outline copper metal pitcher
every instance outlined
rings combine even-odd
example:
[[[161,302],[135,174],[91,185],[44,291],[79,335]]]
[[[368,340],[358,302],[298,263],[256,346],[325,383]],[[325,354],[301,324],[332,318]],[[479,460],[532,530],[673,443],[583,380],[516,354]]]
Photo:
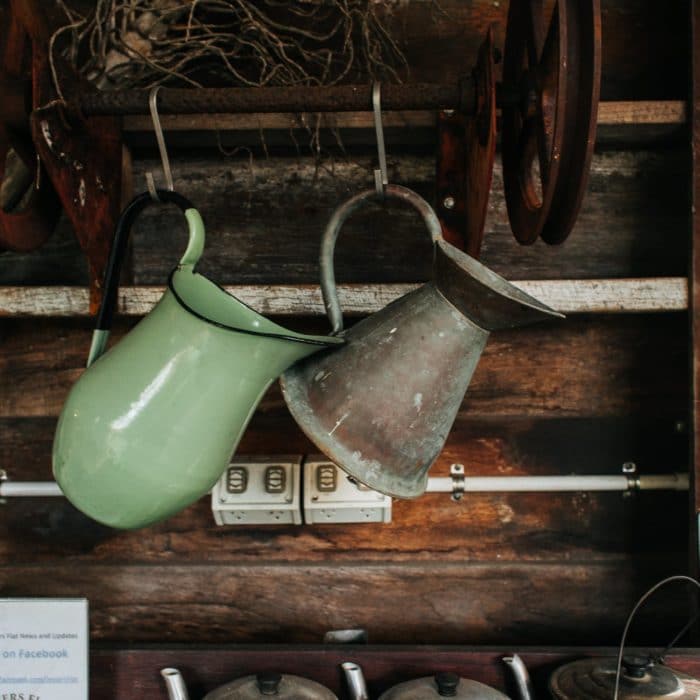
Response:
[[[335,211],[323,235],[321,251],[321,282],[325,304],[334,332],[347,340],[345,345],[300,361],[284,373],[280,381],[287,406],[303,430],[322,452],[359,481],[380,492],[402,498],[419,497],[426,489],[428,470],[441,451],[489,335],[494,330],[518,327],[561,315],[539,302],[442,239],[440,222],[430,205],[412,190],[388,184],[384,196],[406,202],[421,214],[434,244],[433,280],[344,331],[333,267],[334,244],[342,226],[352,213],[381,196],[371,189],[353,197]]]

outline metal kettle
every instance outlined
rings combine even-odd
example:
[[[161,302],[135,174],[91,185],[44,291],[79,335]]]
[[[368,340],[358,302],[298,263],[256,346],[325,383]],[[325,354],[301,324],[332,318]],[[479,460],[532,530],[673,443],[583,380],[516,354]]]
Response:
[[[648,656],[636,656],[628,655],[621,658],[618,694],[614,696],[619,659],[611,657],[583,659],[568,663],[555,670],[549,678],[549,696],[557,700],[610,700],[615,697],[619,700],[698,700],[700,696],[700,682],[686,675],[654,661]],[[518,657],[503,659],[510,667],[518,694],[522,700],[529,700],[534,697],[526,667]]]
[[[648,656],[624,656],[622,663],[618,696],[620,700],[649,700],[653,699],[696,700],[700,697],[700,683],[684,674],[679,673],[662,664],[654,663]],[[579,660],[565,665],[557,669],[550,678],[549,687],[552,697],[558,700],[609,700],[613,698],[617,668],[617,658],[604,658]]]
[[[700,591],[700,581],[685,575],[675,575],[664,579],[654,585],[641,596],[628,616],[623,632],[617,657],[586,659],[566,664],[555,671],[550,678],[549,687],[552,696],[558,700],[598,699],[603,700],[654,700],[658,699],[693,700],[700,698],[700,681],[670,668],[661,661],[662,657],[624,654],[628,632],[637,613],[650,597],[661,588],[674,583],[690,584]],[[667,652],[687,629],[686,626],[666,649]]]
[[[308,679],[293,675],[266,672],[240,678],[222,686],[208,693],[203,700],[256,700],[270,698],[274,700],[339,700],[332,692],[320,684]],[[181,673],[176,668],[166,668],[161,670],[161,674],[164,679],[168,693],[169,700],[189,700],[189,696]]]
[[[398,684],[387,690],[380,696],[379,700],[439,700],[443,698],[456,698],[460,700],[509,700],[506,695],[484,684],[472,680],[460,678],[457,674],[446,672],[439,672],[433,676],[423,677]],[[341,666],[345,675],[352,700],[368,700],[369,697],[361,668],[355,663],[346,662]]]

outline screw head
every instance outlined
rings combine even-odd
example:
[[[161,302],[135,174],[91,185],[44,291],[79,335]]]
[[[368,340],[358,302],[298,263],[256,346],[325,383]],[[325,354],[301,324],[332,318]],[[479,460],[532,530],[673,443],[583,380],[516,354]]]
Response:
[[[451,196],[448,196],[444,198],[443,202],[443,206],[444,208],[449,210],[453,209],[456,203],[455,198]]]

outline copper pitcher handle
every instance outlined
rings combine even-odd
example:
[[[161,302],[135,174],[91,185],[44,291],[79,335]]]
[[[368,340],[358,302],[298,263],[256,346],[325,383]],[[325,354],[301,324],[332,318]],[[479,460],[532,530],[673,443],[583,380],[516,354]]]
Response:
[[[114,236],[105,272],[102,300],[98,312],[87,363],[88,367],[103,354],[106,347],[117,301],[120,275],[132,226],[142,211],[154,202],[148,191],[133,198],[122,212],[116,224]],[[198,213],[195,218],[198,222],[193,222],[188,214],[196,211],[191,203],[184,197],[173,191],[158,189],[157,193],[159,202],[172,203],[178,206],[188,218],[189,230],[189,244],[180,264],[195,264],[203,249],[203,228]]]
[[[366,190],[348,200],[334,211],[322,236],[320,259],[321,286],[324,303],[332,328],[333,336],[343,331],[343,317],[338,297],[333,260],[336,241],[341,228],[350,216],[368,201],[380,202],[384,199],[394,199],[406,202],[420,213],[431,237],[433,244],[443,238],[441,226],[437,215],[428,202],[411,189],[397,185],[387,184],[383,197],[374,190]]]

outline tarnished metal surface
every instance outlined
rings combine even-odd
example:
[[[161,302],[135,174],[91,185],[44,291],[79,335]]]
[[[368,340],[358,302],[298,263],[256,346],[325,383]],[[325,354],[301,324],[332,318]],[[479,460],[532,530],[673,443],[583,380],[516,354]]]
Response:
[[[443,447],[491,329],[524,325],[558,314],[512,286],[479,263],[440,238],[438,221],[428,204],[412,191],[389,185],[386,195],[399,197],[417,209],[424,218],[436,246],[435,279],[343,332],[346,345],[298,363],[283,375],[281,383],[286,402],[300,426],[321,451],[362,483],[383,493],[402,498],[413,498],[425,492],[428,470]],[[336,211],[324,234],[322,245],[323,292],[334,330],[343,328],[331,265],[335,240],[345,220],[364,203],[378,198],[373,189],[354,197]]]
[[[333,333],[338,333],[343,330],[342,312],[338,297],[333,260],[336,241],[344,222],[351,217],[353,213],[362,208],[369,202],[382,202],[383,198],[393,199],[406,202],[415,208],[422,218],[433,243],[442,239],[441,227],[438,217],[428,203],[410,189],[397,185],[387,185],[381,194],[373,190],[364,191],[352,197],[334,210],[328,223],[321,241],[320,260],[320,273],[324,304],[331,323]]]
[[[379,700],[439,700],[445,697],[453,697],[457,700],[509,700],[508,696],[484,684],[468,679],[462,679],[452,673],[439,673],[432,677],[420,678],[395,685],[380,696]]]
[[[434,270],[434,284],[445,299],[480,328],[489,332],[528,325],[539,321],[548,316],[563,318],[563,315],[555,311],[493,272],[488,268],[444,241],[437,241],[435,249]]]
[[[372,110],[372,85],[362,85],[291,87],[214,88],[182,89],[163,88],[159,94],[159,110],[162,114],[286,112],[335,112]],[[471,113],[475,109],[473,81],[469,78],[449,85],[422,83],[394,85],[390,84],[382,85],[382,106],[384,110],[456,109]],[[79,99],[79,107],[85,115],[123,115],[148,114],[148,90],[85,92]]]
[[[547,243],[560,243],[568,236],[576,218],[585,191],[594,143],[601,70],[601,24],[599,0],[557,0],[547,27],[543,0],[525,0],[510,3],[504,57],[503,82],[502,142],[504,187],[511,226],[516,239],[523,244],[531,244],[541,236]]]
[[[255,676],[249,676],[236,680],[210,692],[205,696],[204,700],[254,700],[271,696],[281,700],[337,700],[335,694],[317,682],[297,676],[288,674],[262,673]]]
[[[608,700],[613,697],[617,663],[613,657],[602,659],[587,659],[564,665],[555,671],[550,680],[550,689],[554,698],[558,700]],[[695,700],[698,696],[696,681],[688,682],[687,688],[683,676],[664,666],[650,663],[646,666],[636,663],[637,659],[626,659],[621,676],[619,700],[661,700],[665,698],[672,698],[676,700]]]

